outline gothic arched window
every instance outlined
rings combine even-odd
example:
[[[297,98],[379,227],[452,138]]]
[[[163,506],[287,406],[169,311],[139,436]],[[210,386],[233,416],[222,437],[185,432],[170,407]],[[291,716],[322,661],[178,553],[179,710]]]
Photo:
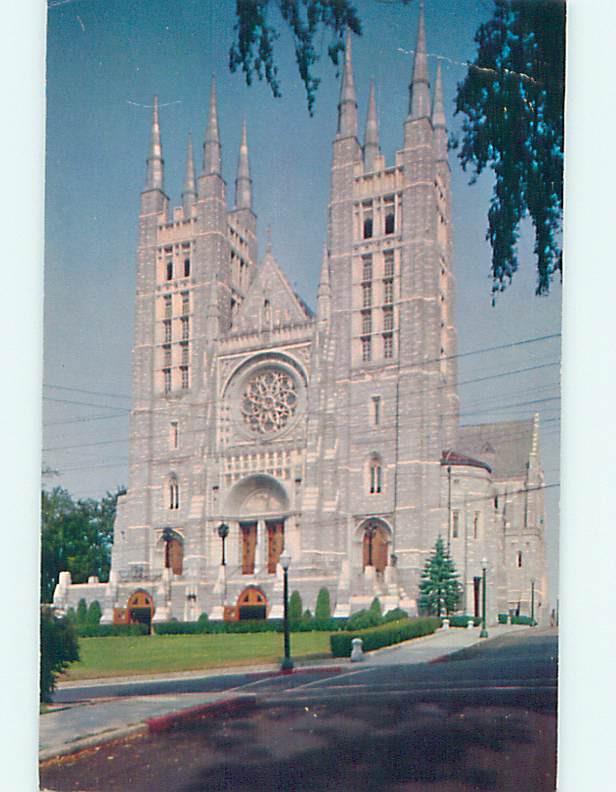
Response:
[[[383,471],[381,458],[375,455],[370,459],[369,470],[370,494],[377,494],[383,492]]]
[[[168,505],[169,509],[175,510],[179,509],[179,487],[177,479],[174,475],[169,478],[168,487]]]

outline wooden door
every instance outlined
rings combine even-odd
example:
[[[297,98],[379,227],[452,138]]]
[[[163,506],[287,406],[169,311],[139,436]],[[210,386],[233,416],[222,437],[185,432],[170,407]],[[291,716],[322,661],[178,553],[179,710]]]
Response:
[[[172,569],[174,575],[181,575],[183,570],[183,547],[181,541],[177,539],[172,539],[166,542],[165,553],[165,567]]]
[[[153,601],[151,595],[147,592],[143,590],[137,590],[129,597],[127,605],[128,619],[128,623],[139,623],[146,624],[150,629],[154,608]]]
[[[254,574],[255,568],[255,558],[257,539],[257,522],[240,523],[242,538],[242,574]]]
[[[238,598],[237,605],[237,612],[239,620],[250,619],[265,619],[267,612],[267,600],[263,592],[257,588],[252,586],[245,589]]]
[[[373,556],[373,564],[377,573],[382,573],[387,565],[388,561],[388,544],[387,537],[384,530],[379,527],[374,535],[372,552]]]
[[[276,572],[276,568],[284,547],[284,520],[270,521],[266,522],[268,537],[268,573],[273,574]]]

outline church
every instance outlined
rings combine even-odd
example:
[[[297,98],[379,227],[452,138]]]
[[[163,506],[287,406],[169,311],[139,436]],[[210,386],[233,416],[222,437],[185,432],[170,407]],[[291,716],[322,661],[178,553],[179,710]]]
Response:
[[[118,501],[109,581],[72,584],[69,572],[61,572],[53,602],[60,613],[83,599],[101,603],[104,623],[194,621],[204,612],[210,619],[279,618],[283,611],[282,550],[290,556],[289,585],[313,613],[319,589],[328,589],[333,616],[347,616],[379,598],[384,611],[398,607],[417,614],[421,573],[439,535],[453,556],[463,590],[462,612],[478,616],[484,566],[489,621],[510,610],[539,617],[546,606],[545,526],[538,419],[460,426],[457,386],[457,347],[450,171],[440,65],[431,90],[423,17],[421,13],[406,109],[401,107],[401,146],[389,164],[381,152],[374,84],[370,85],[365,132],[360,137],[350,35],[346,44],[332,154],[326,233],[314,313],[291,286],[269,244],[259,261],[246,126],[242,131],[233,206],[229,206],[222,171],[216,88],[212,82],[201,168],[197,172],[190,142],[180,206],[173,208],[166,193],[158,106],[155,100],[139,222],[128,490]]]

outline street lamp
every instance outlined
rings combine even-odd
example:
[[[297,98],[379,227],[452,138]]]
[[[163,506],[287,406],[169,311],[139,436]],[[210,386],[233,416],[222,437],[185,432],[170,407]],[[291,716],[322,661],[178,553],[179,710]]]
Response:
[[[225,545],[225,541],[228,535],[229,531],[229,526],[225,523],[221,523],[217,529],[218,534],[222,541],[222,559],[221,564],[223,567],[226,566]]]
[[[288,569],[291,561],[291,557],[286,551],[281,554],[279,561],[283,571],[283,615],[284,637],[284,658],[281,664],[281,670],[284,672],[290,672],[294,667],[290,652],[290,641],[288,611]]]
[[[486,585],[487,567],[488,563],[486,558],[484,557],[481,562],[483,575],[482,596],[482,628],[480,632],[480,638],[488,638],[488,633],[486,627]]]
[[[534,606],[535,584],[535,580],[533,577],[531,580],[531,626],[534,626],[535,622],[534,617]]]

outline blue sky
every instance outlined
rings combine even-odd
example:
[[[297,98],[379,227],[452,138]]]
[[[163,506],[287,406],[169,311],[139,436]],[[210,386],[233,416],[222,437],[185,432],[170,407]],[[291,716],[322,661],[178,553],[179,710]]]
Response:
[[[264,83],[246,87],[241,74],[230,75],[227,66],[235,3],[203,0],[76,0],[51,3],[48,16],[44,413],[44,462],[60,474],[45,479],[45,485],[63,484],[77,497],[95,496],[126,482],[135,260],[139,195],[143,185],[153,95],[159,95],[166,188],[173,205],[179,205],[188,132],[192,132],[199,168],[211,74],[217,75],[224,172],[231,200],[242,120],[247,120],[255,203],[262,252],[267,225],[271,225],[274,253],[307,303],[314,305],[325,228],[332,138],[335,132],[338,85],[334,67],[327,61],[324,41],[315,116],[310,119],[287,36],[283,35],[276,46],[283,98],[275,100]],[[532,243],[526,229],[520,244],[521,269],[511,286],[491,307],[489,247],[485,241],[486,216],[491,188],[489,173],[472,187],[451,154],[459,351],[464,353],[560,333],[560,285],[556,283],[549,298],[536,298]],[[543,460],[548,484],[559,482],[559,338],[460,358],[460,382],[501,374],[497,378],[460,387],[462,420],[469,423],[528,417],[537,409],[541,415]],[[369,78],[376,79],[382,149],[389,163],[401,143],[417,24],[417,3],[367,1],[357,3],[365,34],[354,40],[353,56],[362,128],[366,110]],[[461,119],[452,117],[455,90],[474,54],[474,35],[478,25],[490,15],[491,3],[479,0],[426,0],[426,31],[432,79],[440,58],[450,130],[457,131]],[[546,491],[552,599],[556,590],[558,507],[558,486]],[[510,376],[506,372],[536,366],[525,375]]]

